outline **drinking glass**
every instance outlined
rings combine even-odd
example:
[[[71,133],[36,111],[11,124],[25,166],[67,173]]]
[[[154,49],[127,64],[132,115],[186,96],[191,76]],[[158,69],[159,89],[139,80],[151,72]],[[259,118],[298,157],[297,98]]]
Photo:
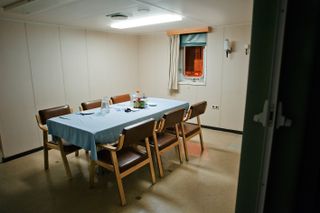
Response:
[[[101,112],[108,113],[109,113],[110,109],[109,108],[109,98],[106,96],[102,98],[101,105]]]

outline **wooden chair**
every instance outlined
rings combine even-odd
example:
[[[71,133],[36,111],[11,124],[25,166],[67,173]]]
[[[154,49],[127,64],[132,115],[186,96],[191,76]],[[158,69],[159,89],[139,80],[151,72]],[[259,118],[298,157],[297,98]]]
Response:
[[[149,164],[150,173],[153,185],[155,182],[155,176],[151,153],[149,143],[149,139],[153,134],[155,126],[155,122],[153,118],[145,121],[129,126],[123,129],[122,133],[119,137],[117,145],[103,144],[97,145],[102,149],[97,152],[98,160],[96,161],[91,161],[90,170],[90,186],[92,187],[94,183],[95,166],[98,165],[103,167],[115,173],[116,180],[117,182],[121,205],[125,205],[126,201],[122,182],[122,178],[123,178],[142,167]],[[138,144],[144,139],[144,147],[139,148]],[[142,148],[145,150],[140,150]]]
[[[96,99],[98,100],[95,100],[84,102],[81,103],[80,111],[92,109],[101,107],[101,102],[102,100],[100,99]]]
[[[178,132],[179,126],[181,127],[184,115],[185,110],[182,108],[183,109],[179,109],[165,113],[163,117],[158,123],[156,131],[154,132],[153,139],[150,143],[155,152],[158,164],[160,178],[164,176],[163,168],[161,159],[161,155],[165,152],[173,148],[175,146],[178,152],[180,163],[182,163],[181,149],[180,146],[179,134]],[[174,133],[169,132],[166,130],[170,128],[172,128],[175,130]]]
[[[62,105],[64,106],[60,106],[41,110],[40,109],[36,115],[36,117],[37,123],[43,134],[43,138],[44,158],[44,166],[46,171],[49,167],[48,158],[48,151],[51,149],[59,150],[59,151],[61,155],[66,172],[68,177],[72,179],[72,176],[66,155],[75,152],[76,156],[80,155],[78,150],[82,148],[74,145],[68,144],[64,140],[59,138],[55,138],[51,141],[48,141],[48,130],[46,124],[47,120],[50,118],[63,115],[69,114],[72,112],[71,108],[67,105]]]
[[[182,127],[183,128],[179,128],[179,135],[183,138],[183,142],[184,146],[186,160],[188,161],[188,150],[186,142],[192,138],[197,135],[199,135],[200,139],[201,148],[201,152],[203,152],[204,148],[203,139],[201,128],[200,115],[204,113],[206,109],[207,105],[207,101],[202,101],[191,106],[188,111],[184,119],[184,121]],[[195,124],[185,122],[196,117],[197,119],[197,123]]]
[[[115,104],[123,102],[130,101],[130,94],[122,94],[124,95],[120,95],[111,97],[111,104]]]

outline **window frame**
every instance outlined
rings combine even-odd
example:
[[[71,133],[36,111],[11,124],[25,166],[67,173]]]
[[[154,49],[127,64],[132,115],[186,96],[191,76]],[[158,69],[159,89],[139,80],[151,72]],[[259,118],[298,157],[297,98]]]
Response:
[[[207,45],[203,46],[198,45],[200,46],[198,47],[203,47],[203,69],[202,76],[200,77],[192,77],[184,75],[185,71],[185,61],[186,47],[188,47],[189,46],[180,47],[179,67],[179,73],[178,84],[181,85],[186,85],[205,86],[206,84],[207,66]]]

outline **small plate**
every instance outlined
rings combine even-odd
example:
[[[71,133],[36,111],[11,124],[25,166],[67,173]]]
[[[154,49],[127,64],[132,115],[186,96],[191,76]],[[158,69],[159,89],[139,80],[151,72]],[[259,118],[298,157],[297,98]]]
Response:
[[[90,115],[95,113],[93,112],[85,112],[83,111],[78,113],[81,115]]]
[[[139,108],[129,107],[129,109],[133,112],[141,110]]]
[[[152,106],[157,106],[157,104],[155,103],[148,103],[148,106],[154,107]]]

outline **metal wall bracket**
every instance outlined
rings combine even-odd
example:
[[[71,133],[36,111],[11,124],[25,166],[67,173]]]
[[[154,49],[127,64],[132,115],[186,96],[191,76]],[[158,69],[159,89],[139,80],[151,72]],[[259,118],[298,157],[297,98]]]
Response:
[[[282,102],[279,102],[278,105],[277,115],[276,124],[276,128],[278,129],[283,126],[284,127],[291,127],[292,123],[292,120],[287,118],[283,115],[282,108]]]
[[[265,100],[263,108],[263,111],[261,113],[257,114],[254,115],[253,120],[258,123],[261,123],[263,127],[265,127],[269,126],[270,121],[270,117],[271,118],[273,117],[269,115],[272,113],[271,107],[270,109],[269,104],[269,100]]]

